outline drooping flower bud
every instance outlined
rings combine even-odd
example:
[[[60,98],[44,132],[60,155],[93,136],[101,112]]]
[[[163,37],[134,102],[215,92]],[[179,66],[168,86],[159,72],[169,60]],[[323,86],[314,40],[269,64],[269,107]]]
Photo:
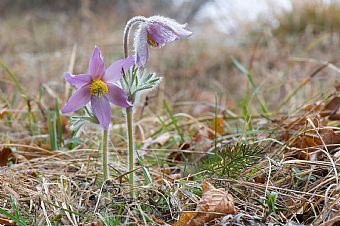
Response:
[[[172,19],[160,16],[151,16],[153,17],[145,18],[144,21],[140,25],[136,33],[135,40],[135,60],[138,67],[142,67],[147,63],[149,55],[148,50],[148,46],[155,47],[161,47],[168,43],[190,36],[192,32],[188,30],[188,24],[180,24],[176,21]]]

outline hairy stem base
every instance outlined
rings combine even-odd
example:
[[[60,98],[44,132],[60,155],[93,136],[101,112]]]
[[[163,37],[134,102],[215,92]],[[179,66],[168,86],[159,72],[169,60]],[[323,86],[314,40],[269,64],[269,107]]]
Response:
[[[130,193],[133,198],[134,194],[134,191],[133,193],[134,185],[134,146],[133,127],[133,107],[129,107],[127,108],[126,109],[127,122],[128,136],[128,160],[129,158],[128,167],[128,171],[130,172],[129,177]]]
[[[108,180],[109,178],[109,173],[108,156],[108,130],[104,128],[102,138],[102,143],[103,159],[102,158],[103,164],[103,171],[104,181]]]

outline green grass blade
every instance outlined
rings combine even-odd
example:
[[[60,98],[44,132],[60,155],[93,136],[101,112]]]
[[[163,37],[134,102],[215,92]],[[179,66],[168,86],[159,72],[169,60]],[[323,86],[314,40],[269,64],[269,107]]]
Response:
[[[20,214],[18,210],[15,202],[13,197],[10,197],[11,205],[14,212],[14,215],[5,210],[0,207],[0,213],[6,216],[17,223],[18,226],[25,226],[27,225],[24,220]]]
[[[13,197],[11,195],[10,199],[12,208],[14,212],[17,219],[17,223],[21,226],[26,226],[25,220],[23,218],[18,210],[16,203]]]
[[[61,147],[62,139],[62,129],[61,120],[61,116],[59,108],[59,104],[57,98],[55,100],[55,108],[56,122],[57,138],[58,143],[58,147]]]
[[[217,149],[217,135],[218,119],[218,98],[216,94],[215,95],[215,114],[214,118],[215,116],[214,127],[214,151],[216,155]]]
[[[232,57],[232,59],[233,63],[240,72],[247,77],[249,83],[255,95],[258,100],[261,107],[261,111],[264,113],[269,113],[268,109],[266,105],[258,96],[257,92],[257,88],[254,82],[252,74],[249,71],[246,67],[239,62],[236,58]]]
[[[12,214],[5,210],[0,207],[0,213],[6,216],[17,223],[19,226],[23,226],[26,224],[19,224],[21,223],[19,218],[17,218],[17,216],[12,215]]]
[[[55,125],[55,117],[51,115],[51,113],[49,109],[47,112],[47,123],[49,135],[50,140],[51,150],[57,150],[57,141]]]
[[[233,64],[240,70],[242,74],[244,74],[247,78],[253,90],[253,91],[257,89],[257,88],[254,82],[252,75],[245,66],[240,63],[236,58],[232,57]]]
[[[178,126],[177,124],[177,120],[174,116],[167,102],[164,99],[163,104],[165,109],[171,120],[171,123],[174,125],[175,129],[180,137],[182,145],[185,141],[184,136],[182,131],[181,130]]]
[[[15,83],[16,87],[19,91],[24,97],[26,100],[27,98],[27,96],[24,90],[19,81],[16,77],[3,62],[0,61],[0,67],[4,70],[5,74],[7,74],[11,80]]]
[[[123,211],[123,207],[125,206],[121,205],[119,211],[118,209],[118,213],[116,217],[115,218],[114,223],[113,221],[113,226],[117,226],[119,223],[119,217],[122,213]]]
[[[28,122],[30,134],[33,136],[34,134],[33,123],[34,125],[34,117],[32,111],[31,102],[28,98],[26,101],[28,112],[27,111]]]
[[[142,169],[143,174],[145,181],[145,185],[152,183],[152,179],[147,168],[144,165],[138,152],[136,150],[137,158],[138,162]]]
[[[158,119],[161,124],[162,127],[157,130],[152,134],[151,135],[150,137],[154,137],[161,133],[163,130],[167,130],[168,126],[172,125],[171,124],[171,123],[166,124],[163,119],[159,116],[157,116]]]
[[[247,98],[245,98],[240,102],[242,110],[242,114],[243,118],[246,123],[246,125],[250,131],[252,130],[251,117],[251,115],[249,114]]]

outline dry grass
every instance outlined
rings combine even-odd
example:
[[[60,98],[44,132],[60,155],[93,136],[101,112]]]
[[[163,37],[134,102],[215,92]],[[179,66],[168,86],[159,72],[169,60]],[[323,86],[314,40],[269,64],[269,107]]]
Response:
[[[103,221],[107,225],[135,224],[144,225],[160,225],[174,223],[182,211],[194,210],[202,192],[200,185],[204,179],[219,187],[225,187],[234,198],[237,215],[224,216],[210,223],[251,225],[273,223],[280,225],[291,223],[297,224],[336,225],[339,221],[339,172],[340,167],[339,144],[339,121],[329,119],[330,115],[323,112],[326,103],[339,93],[334,87],[339,77],[340,52],[336,51],[340,44],[339,36],[333,30],[323,29],[312,34],[308,31],[302,31],[297,35],[289,35],[290,24],[285,24],[277,34],[262,27],[261,31],[245,33],[234,38],[240,41],[238,46],[231,46],[224,43],[226,37],[221,34],[214,35],[214,42],[199,33],[188,40],[171,45],[161,50],[152,50],[151,68],[165,77],[162,86],[148,97],[148,104],[139,106],[136,115],[136,127],[137,149],[153,181],[148,184],[139,163],[136,172],[138,197],[134,200],[129,197],[128,192],[125,156],[125,133],[121,110],[115,108],[110,138],[111,162],[111,180],[104,185],[102,181],[100,155],[97,149],[100,145],[99,130],[89,127],[77,138],[72,137],[66,118],[62,118],[63,134],[62,150],[52,151],[49,142],[46,111],[55,108],[54,99],[64,102],[64,82],[61,74],[71,68],[72,49],[76,45],[74,72],[80,72],[87,67],[87,57],[95,44],[101,46],[107,63],[122,56],[121,44],[123,24],[113,13],[103,10],[87,17],[67,12],[47,12],[33,10],[19,15],[5,15],[1,28],[0,60],[6,64],[16,77],[23,88],[23,92],[18,92],[18,87],[5,70],[0,70],[0,119],[0,148],[9,147],[12,152],[8,166],[0,167],[0,208],[13,212],[10,195],[16,200],[19,211],[28,225],[101,225]],[[228,168],[233,176],[211,170],[213,166],[224,167],[225,161],[217,161],[212,158],[215,150],[227,153],[238,144],[260,148],[262,153],[252,153],[257,160],[235,168]],[[253,91],[246,78],[232,61],[231,55],[247,68],[256,85]],[[277,199],[272,210],[268,196],[276,191]],[[164,100],[170,103],[173,115],[162,106]],[[261,103],[268,108],[268,112],[262,112]],[[324,131],[333,131],[335,135],[325,135]]]

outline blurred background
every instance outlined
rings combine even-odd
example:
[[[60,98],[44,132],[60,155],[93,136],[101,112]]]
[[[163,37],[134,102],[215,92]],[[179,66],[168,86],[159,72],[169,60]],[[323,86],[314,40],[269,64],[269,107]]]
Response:
[[[188,23],[193,35],[188,39],[173,43],[161,49],[151,49],[149,68],[164,77],[161,87],[149,96],[150,103],[156,105],[161,97],[171,102],[174,106],[194,114],[200,114],[214,107],[216,98],[221,109],[237,109],[249,87],[245,70],[251,74],[261,100],[266,103],[271,110],[277,109],[287,95],[299,84],[307,78],[321,65],[328,62],[340,68],[340,0],[334,0],[271,0],[134,0],[0,0],[0,60],[16,75],[32,99],[38,98],[39,91],[43,88],[45,93],[52,97],[57,97],[64,103],[64,87],[63,72],[72,70],[74,74],[80,73],[87,69],[88,60],[95,44],[101,46],[106,64],[123,57],[122,39],[125,23],[132,17],[137,15],[150,16],[157,14],[171,17],[182,23]],[[297,93],[289,104],[294,108],[312,100],[315,96],[326,90],[332,89],[339,76],[337,69],[327,68],[311,79],[301,92]],[[0,93],[2,97],[10,99],[15,97],[15,85],[0,71]],[[254,112],[259,108],[254,104]]]

